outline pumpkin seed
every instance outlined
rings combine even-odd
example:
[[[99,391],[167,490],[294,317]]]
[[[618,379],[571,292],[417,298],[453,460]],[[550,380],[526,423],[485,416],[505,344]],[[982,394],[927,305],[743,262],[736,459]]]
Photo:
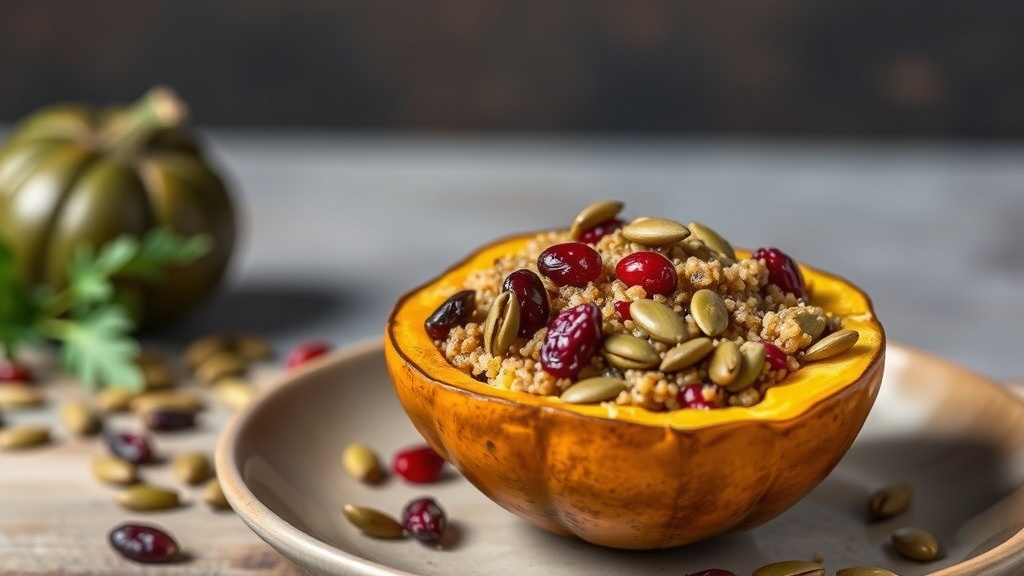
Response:
[[[684,225],[671,220],[656,218],[638,218],[623,227],[620,232],[627,240],[648,246],[663,246],[675,243],[688,237],[691,233]]]
[[[120,412],[128,410],[132,400],[139,396],[138,392],[129,389],[108,387],[101,390],[97,393],[95,398],[98,409],[102,412],[107,413]]]
[[[724,301],[718,293],[708,289],[699,289],[692,297],[690,305],[690,313],[699,328],[707,335],[713,337],[721,334],[728,328],[730,316]]]
[[[507,352],[515,341],[519,329],[520,319],[520,304],[512,291],[506,290],[496,297],[487,315],[484,326],[484,340],[485,350],[493,356],[500,356]]]
[[[91,465],[91,470],[95,478],[107,484],[120,485],[129,485],[137,482],[137,470],[135,465],[128,461],[113,455],[104,455],[93,458]]]
[[[129,403],[132,411],[138,414],[148,413],[157,410],[173,410],[197,413],[202,407],[202,402],[198,395],[192,392],[184,390],[146,392],[135,397]]]
[[[826,320],[823,314],[806,311],[802,311],[795,315],[795,320],[800,327],[802,331],[809,335],[813,341],[818,339],[823,332],[826,326]]]
[[[736,254],[731,244],[711,228],[695,221],[691,221],[687,226],[692,234],[712,250],[732,260],[736,260]]]
[[[239,355],[229,351],[220,351],[204,359],[196,368],[196,377],[202,382],[208,384],[213,384],[221,378],[232,376],[240,376],[245,372],[246,364]]]
[[[260,361],[270,359],[273,355],[273,349],[270,343],[263,339],[253,335],[243,334],[235,338],[233,344],[233,348],[244,360],[251,361]]]
[[[712,352],[715,347],[712,340],[706,337],[698,337],[678,345],[668,350],[665,355],[658,369],[664,372],[673,372],[687,368],[695,364]]]
[[[255,396],[255,391],[249,383],[238,377],[221,378],[214,386],[214,394],[218,401],[225,406],[233,410],[237,410],[242,408],[252,401]]]
[[[385,513],[373,508],[346,504],[343,508],[343,512],[348,521],[365,534],[378,538],[391,539],[397,539],[404,537],[404,530],[402,526],[397,520]]]
[[[708,368],[708,377],[714,383],[720,386],[725,386],[733,382],[739,373],[743,360],[743,356],[738,345],[732,341],[723,341],[716,346],[709,361]]]
[[[369,447],[361,443],[350,443],[344,450],[342,456],[343,467],[350,476],[362,482],[373,484],[383,480],[384,472],[377,454]]]
[[[761,373],[765,364],[766,358],[766,353],[764,344],[760,342],[747,341],[740,345],[739,349],[742,355],[742,360],[739,371],[734,380],[726,386],[727,390],[731,392],[739,392],[748,388],[757,380]]]
[[[766,565],[759,568],[753,572],[752,576],[827,576],[824,567],[821,563],[804,561],[783,561]]]
[[[579,404],[595,403],[613,399],[627,388],[625,381],[620,379],[607,377],[594,377],[579,381],[568,388],[561,394],[560,399],[568,403]]]
[[[606,337],[602,346],[602,352],[610,364],[622,369],[646,369],[657,365],[661,359],[654,347],[647,341],[626,333],[617,333]]]
[[[590,229],[599,224],[615,217],[620,212],[623,207],[623,202],[619,201],[602,201],[591,204],[587,206],[577,214],[572,223],[569,230],[570,237],[575,240],[578,239],[582,232]]]
[[[835,574],[835,576],[899,576],[898,574],[887,569],[875,567],[852,567],[838,570]]]
[[[688,335],[684,319],[667,305],[654,300],[644,299],[634,301],[630,304],[629,311],[633,322],[657,341],[673,344],[684,341]]]
[[[189,485],[196,485],[209,479],[213,473],[213,468],[209,459],[205,453],[196,451],[183,453],[176,457],[172,463],[172,469],[174,474],[179,481]]]
[[[844,329],[832,333],[826,336],[806,349],[802,357],[803,361],[817,361],[833,357],[845,352],[854,346],[859,337],[859,333],[854,330]]]
[[[61,406],[60,417],[62,422],[67,429],[74,434],[80,436],[87,436],[97,433],[101,428],[101,421],[90,407],[83,402],[75,401],[70,401]]]
[[[226,337],[218,335],[212,335],[200,338],[194,341],[187,346],[184,352],[184,359],[187,366],[192,369],[196,369],[204,360],[217,353],[230,350],[231,348],[229,341]]]
[[[0,430],[0,450],[17,450],[34,447],[48,443],[50,440],[50,427],[43,425],[23,424],[7,427]]]
[[[149,354],[142,354],[137,358],[136,363],[142,374],[143,380],[143,388],[146,390],[153,390],[171,388],[175,383],[175,377],[170,365],[166,359],[160,356]]]
[[[202,500],[211,508],[217,510],[225,510],[230,509],[230,505],[225,496],[221,484],[217,478],[213,477],[208,480],[204,486],[202,492]]]
[[[178,506],[180,501],[177,492],[171,489],[145,484],[137,484],[128,487],[121,491],[115,498],[116,502],[124,508],[136,511],[149,511],[170,509]]]
[[[44,397],[42,393],[34,387],[26,385],[0,385],[0,408],[9,409],[16,409],[33,407],[41,405],[44,401]]]
[[[909,507],[913,499],[914,492],[912,486],[907,483],[898,483],[881,488],[870,495],[868,502],[868,510],[870,517],[874,520],[880,520],[889,518],[899,515]]]
[[[920,561],[930,561],[938,558],[940,554],[940,545],[934,535],[922,529],[906,527],[896,530],[891,537],[892,546],[896,552],[905,557]]]

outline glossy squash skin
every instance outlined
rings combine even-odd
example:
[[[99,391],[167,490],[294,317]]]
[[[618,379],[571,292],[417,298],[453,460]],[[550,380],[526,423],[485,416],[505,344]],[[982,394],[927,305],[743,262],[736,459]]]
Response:
[[[448,363],[423,330],[424,321],[447,297],[459,289],[469,271],[489,266],[497,256],[518,250],[529,237],[504,239],[475,253],[439,277],[401,298],[390,316],[385,333],[386,360],[396,393],[411,421],[428,442],[483,493],[504,508],[546,530],[614,548],[649,549],[679,546],[726,532],[755,527],[785,511],[818,485],[842,458],[858,434],[876,398],[883,372],[885,336],[866,295],[840,278],[801,265],[811,301],[840,316],[845,326],[861,333],[854,348],[834,358],[808,364],[768,391],[761,403],[749,408],[732,407],[708,411],[691,409],[655,413],[640,408],[566,404],[558,399],[498,389],[477,381]]]
[[[213,241],[212,250],[193,263],[170,270],[160,282],[122,282],[117,286],[141,324],[153,326],[176,320],[202,302],[220,283],[233,251],[236,233],[235,210],[225,182],[207,159],[184,124],[185,105],[167,89],[155,88],[132,106],[103,110],[80,104],[61,104],[44,108],[24,118],[9,135],[0,150],[0,233],[15,253],[20,278],[31,285],[63,286],[71,253],[80,245],[89,244],[95,249],[123,233],[138,236],[159,225],[185,236],[205,234]]]

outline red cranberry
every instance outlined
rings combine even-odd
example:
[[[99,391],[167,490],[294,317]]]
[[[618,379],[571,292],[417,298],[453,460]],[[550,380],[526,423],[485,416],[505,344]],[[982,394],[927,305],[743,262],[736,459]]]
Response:
[[[737,576],[736,574],[730,571],[722,569],[707,569],[685,575],[683,576]]]
[[[152,462],[155,455],[151,444],[146,435],[129,432],[110,432],[105,437],[106,445],[113,454],[125,460],[135,464],[142,464]]]
[[[718,407],[718,405],[705,399],[703,392],[704,384],[698,383],[681,386],[677,395],[677,401],[681,408],[706,409],[713,409]]]
[[[439,478],[445,461],[437,452],[427,445],[420,445],[404,449],[396,453],[392,462],[392,468],[395,473],[410,482],[419,484],[435,482]]]
[[[640,251],[628,255],[622,258],[616,266],[616,277],[629,286],[639,285],[645,289],[648,294],[655,294],[670,295],[675,291],[679,277],[672,262],[659,253],[648,251]]]
[[[0,382],[17,383],[29,383],[32,379],[32,374],[28,367],[23,364],[13,360],[0,360]]]
[[[544,327],[549,320],[550,308],[547,291],[540,277],[529,269],[519,269],[508,275],[503,284],[502,291],[512,291],[520,306],[520,324],[518,335],[522,337],[530,337],[538,330]]]
[[[563,311],[552,320],[540,351],[540,361],[543,369],[557,378],[575,378],[581,369],[587,365],[600,344],[602,335],[602,322],[600,309],[594,303],[585,303]]]
[[[111,546],[124,557],[141,563],[166,563],[178,559],[180,549],[178,544],[169,533],[155,526],[135,523],[124,523],[115,527],[108,535],[108,540]]]
[[[440,541],[443,537],[447,521],[446,514],[433,498],[423,497],[411,501],[404,507],[402,515],[402,524],[406,532],[414,538],[422,542],[433,543]]]
[[[769,282],[776,285],[784,292],[791,293],[798,298],[806,298],[806,288],[804,280],[797,264],[792,258],[777,248],[760,248],[753,252],[754,259],[763,259],[767,266],[769,277]]]
[[[447,338],[451,329],[457,326],[465,324],[472,315],[475,307],[475,292],[471,290],[463,290],[452,295],[435,310],[425,321],[425,328],[427,333],[431,338],[439,340]]]
[[[591,244],[595,244],[604,236],[613,232],[618,229],[623,225],[623,221],[615,218],[613,218],[597,224],[591,228],[580,233],[578,240],[585,243]]]
[[[559,286],[567,286],[582,287],[599,277],[602,270],[602,259],[598,252],[586,244],[579,242],[570,242],[551,246],[544,250],[538,258],[537,265],[539,271]]]
[[[285,360],[285,365],[287,369],[294,369],[326,353],[331,350],[331,345],[323,341],[311,341],[298,344],[288,355]]]
[[[616,301],[613,305],[616,312],[620,318],[623,322],[631,319],[630,306],[632,303],[632,301],[625,300],[627,301]]]
[[[772,343],[766,341],[762,343],[765,349],[765,358],[769,365],[772,371],[788,369],[787,355],[782,350]]]

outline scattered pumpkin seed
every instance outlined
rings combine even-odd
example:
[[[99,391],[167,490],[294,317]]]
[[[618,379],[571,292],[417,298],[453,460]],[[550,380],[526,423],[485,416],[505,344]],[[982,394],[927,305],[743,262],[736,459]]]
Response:
[[[898,515],[905,511],[910,505],[913,499],[914,491],[910,484],[901,482],[884,487],[871,494],[868,501],[868,512],[871,519],[876,520],[888,519]]]
[[[269,359],[273,356],[273,349],[270,343],[264,339],[250,334],[244,334],[237,336],[234,340],[234,349],[244,360],[252,362],[261,361]]]
[[[614,218],[622,209],[624,205],[622,201],[600,201],[587,206],[577,214],[572,223],[569,231],[570,237],[574,240],[578,239],[581,233],[592,228],[596,225]]]
[[[511,290],[506,290],[497,296],[489,310],[484,325],[483,334],[485,350],[493,356],[500,356],[507,352],[515,341],[520,326],[520,306],[518,300]]]
[[[826,572],[824,567],[821,563],[804,561],[783,561],[773,563],[760,567],[753,572],[752,576],[826,576]]]
[[[579,381],[567,388],[559,397],[567,403],[580,404],[596,403],[612,399],[627,388],[625,381],[616,378],[602,377],[594,377]]]
[[[204,486],[202,492],[202,499],[211,509],[218,510],[225,510],[230,509],[230,505],[225,496],[221,485],[217,477],[213,477],[208,480]]]
[[[932,534],[922,529],[906,527],[896,530],[891,537],[892,545],[895,551],[907,558],[919,561],[929,561],[937,559],[940,554],[940,546],[936,537]]]
[[[246,369],[246,364],[242,358],[236,353],[229,351],[220,351],[204,359],[196,368],[196,376],[199,381],[208,384],[213,384],[223,377],[238,376],[243,375]]]
[[[688,335],[685,322],[682,317],[667,305],[657,301],[648,299],[640,299],[632,302],[628,308],[633,322],[640,328],[647,332],[653,338],[658,341],[673,344],[684,341]]]
[[[687,226],[691,233],[712,250],[726,257],[731,260],[736,260],[736,254],[731,244],[711,228],[695,221],[691,221]]]
[[[766,360],[766,352],[764,344],[760,342],[747,341],[738,347],[742,357],[742,359],[739,371],[734,380],[726,386],[727,390],[734,393],[743,391],[749,388],[759,377],[764,367]]]
[[[717,292],[709,289],[700,289],[693,294],[690,304],[690,314],[702,332],[711,337],[718,336],[728,328],[730,316],[724,300]]]
[[[630,241],[649,246],[663,246],[675,243],[688,237],[691,233],[684,225],[671,220],[645,217],[636,219],[624,226],[621,230],[622,236]]]
[[[245,380],[239,377],[227,377],[219,380],[214,387],[214,394],[219,402],[230,409],[235,410],[241,409],[251,402],[255,396],[255,391],[251,385]]]
[[[708,377],[714,383],[720,386],[725,386],[733,382],[740,371],[743,360],[739,345],[732,341],[727,340],[721,342],[715,347],[708,364]]]
[[[617,333],[606,337],[602,345],[602,353],[609,363],[621,369],[647,369],[658,365],[661,359],[657,351],[649,342],[629,334]]]
[[[229,343],[226,337],[218,335],[212,335],[200,338],[194,341],[187,346],[184,352],[184,359],[187,366],[194,370],[206,359],[215,354],[230,349]]]
[[[106,413],[122,412],[128,410],[132,400],[139,396],[139,392],[122,388],[106,387],[97,392],[95,397],[97,406],[100,411]]]
[[[0,385],[0,408],[7,409],[17,409],[35,407],[43,404],[44,400],[43,394],[33,386],[25,385]]]
[[[343,512],[346,519],[362,532],[373,537],[387,539],[398,539],[404,537],[404,529],[398,521],[386,513],[373,508],[346,504],[343,508]]]
[[[666,352],[658,370],[665,372],[673,372],[687,368],[695,364],[712,352],[715,346],[712,340],[706,337],[699,337],[677,345]]]
[[[19,450],[39,446],[48,443],[51,438],[50,428],[44,425],[26,424],[19,424],[0,429],[0,450]]]
[[[172,469],[174,474],[178,480],[188,485],[197,485],[209,479],[213,474],[213,468],[209,459],[205,453],[198,451],[193,451],[180,454],[172,461]]]
[[[177,507],[180,502],[178,493],[174,490],[148,484],[135,484],[126,488],[116,495],[115,501],[121,506],[127,509],[137,511],[148,511],[163,510]]]
[[[78,401],[68,401],[61,406],[60,417],[64,427],[72,433],[78,436],[87,436],[95,434],[99,432],[102,426],[102,422],[96,414],[86,403]]]
[[[361,443],[349,443],[342,453],[342,461],[345,471],[352,477],[359,481],[370,484],[378,483],[383,479],[384,473],[380,460],[376,453],[366,445]]]
[[[147,353],[141,355],[137,358],[136,363],[142,373],[143,381],[143,389],[150,390],[166,389],[174,386],[176,379],[170,364],[165,357]]]
[[[169,390],[143,393],[131,399],[129,404],[132,411],[138,414],[145,413],[156,410],[175,410],[197,412],[202,409],[202,401],[196,393],[186,390]]]
[[[806,349],[802,357],[802,361],[816,361],[834,357],[845,352],[854,346],[859,337],[858,331],[847,329],[841,329],[826,336]]]
[[[898,574],[887,569],[875,567],[868,567],[854,567],[841,569],[836,572],[834,576],[899,576]]]
[[[91,465],[91,470],[94,477],[103,483],[117,485],[129,485],[135,483],[138,479],[136,466],[128,461],[113,455],[103,455],[93,458]]]

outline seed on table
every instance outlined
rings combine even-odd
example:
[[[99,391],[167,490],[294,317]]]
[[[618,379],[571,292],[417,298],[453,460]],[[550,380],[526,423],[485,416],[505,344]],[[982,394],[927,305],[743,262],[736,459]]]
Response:
[[[900,514],[910,506],[914,494],[913,487],[907,483],[898,483],[882,488],[871,494],[868,501],[868,513],[872,520],[879,520],[891,518]]]
[[[72,433],[78,436],[87,436],[95,434],[99,432],[102,426],[101,420],[91,408],[83,402],[77,401],[68,401],[62,405],[60,412],[60,417],[64,427]]]
[[[140,393],[132,390],[121,388],[104,388],[96,393],[95,399],[98,409],[102,412],[107,413],[122,412],[128,410],[132,401],[140,395]]]
[[[713,342],[710,338],[704,337],[699,337],[677,345],[667,351],[659,366],[659,370],[665,372],[673,372],[681,370],[696,364],[713,351],[715,347]]]
[[[39,390],[32,386],[19,386],[5,385],[0,387],[0,408],[7,409],[17,409],[35,407],[44,403],[44,396]]]
[[[246,369],[246,364],[240,356],[230,351],[222,351],[214,354],[203,360],[196,368],[196,378],[201,382],[207,384],[215,384],[219,379],[231,376],[238,376],[243,375]]]
[[[169,390],[163,391],[146,392],[137,396],[130,401],[130,407],[133,412],[140,414],[154,410],[174,409],[182,411],[197,412],[203,408],[203,402],[197,394],[186,390]]]
[[[632,320],[636,326],[648,333],[653,339],[670,344],[675,344],[686,340],[688,334],[685,322],[682,317],[667,305],[654,300],[643,299],[634,301],[630,304],[629,311]]]
[[[95,478],[103,483],[115,485],[129,485],[135,483],[138,479],[136,466],[133,464],[119,457],[111,455],[101,455],[96,457],[92,460],[91,467],[92,472]]]
[[[110,432],[105,435],[105,442],[111,453],[133,464],[142,464],[149,463],[155,460],[155,454],[148,437],[143,434],[128,432]]]
[[[569,234],[572,239],[578,240],[581,234],[597,225],[612,219],[616,217],[622,209],[624,205],[622,201],[599,201],[591,204],[582,209],[575,217],[569,229]]]
[[[115,500],[119,505],[127,509],[137,511],[149,511],[164,510],[177,507],[180,502],[178,493],[172,489],[146,484],[135,484],[124,489],[116,495]]]
[[[234,349],[244,360],[252,362],[267,360],[273,356],[273,349],[270,343],[264,339],[254,335],[248,334],[241,334],[234,339]]]
[[[501,356],[512,346],[519,332],[520,316],[520,307],[517,297],[510,291],[504,291],[496,297],[486,317],[483,332],[485,351],[493,356]]]
[[[854,330],[844,329],[832,333],[826,336],[806,349],[801,358],[805,361],[816,361],[834,357],[845,352],[854,346],[859,337],[859,333]]]
[[[701,289],[693,294],[690,304],[690,315],[704,334],[711,337],[717,336],[724,332],[729,326],[730,316],[725,302],[717,292],[709,289]]]
[[[402,511],[402,525],[406,533],[421,542],[432,543],[438,542],[443,538],[447,522],[447,517],[445,512],[432,497],[421,497],[408,502]]]
[[[690,231],[683,225],[677,222],[666,219],[645,217],[636,219],[624,226],[621,231],[623,237],[630,241],[647,246],[663,246],[672,244],[684,239],[690,235]]]
[[[205,453],[198,451],[194,451],[181,454],[175,457],[172,463],[172,470],[176,478],[183,483],[190,485],[196,485],[209,479],[213,473],[213,467],[209,459]]]
[[[937,559],[940,554],[940,546],[937,539],[933,534],[921,529],[908,527],[896,530],[891,537],[892,546],[896,552],[907,558],[920,561],[929,561]]]
[[[377,454],[365,444],[355,442],[347,445],[343,451],[342,458],[343,467],[347,474],[358,481],[370,484],[379,483],[384,477],[384,472]]]
[[[404,528],[397,520],[385,513],[373,508],[346,504],[343,508],[344,515],[348,521],[365,534],[378,538],[389,539],[398,539],[404,537]]]
[[[108,533],[108,540],[111,546],[119,553],[126,558],[140,563],[162,563],[173,562],[179,558],[180,548],[175,539],[165,530],[156,526],[137,523],[124,523],[117,526]]]
[[[838,570],[835,574],[835,576],[899,576],[898,574],[887,569],[876,567],[852,567]]]
[[[711,228],[695,221],[691,221],[687,226],[691,233],[705,245],[712,250],[726,257],[731,260],[736,260],[736,254],[731,244]]]
[[[190,343],[186,348],[184,352],[184,359],[187,366],[192,369],[196,368],[207,358],[219,352],[230,350],[231,346],[227,337],[219,335],[213,335],[200,338]]]
[[[248,382],[241,378],[233,377],[221,379],[214,385],[214,394],[218,401],[229,409],[238,410],[246,406],[254,399],[256,392]]]
[[[166,358],[155,354],[143,353],[136,359],[136,363],[142,373],[143,379],[143,388],[147,390],[167,389],[175,385],[176,379],[170,364]]]
[[[204,486],[202,492],[202,499],[211,509],[218,510],[226,510],[231,508],[230,504],[224,494],[222,487],[218,478],[214,477],[208,480]]]
[[[759,568],[753,572],[752,576],[826,576],[826,572],[824,566],[818,562],[798,561],[783,561],[766,565]]]
[[[50,428],[44,425],[24,424],[7,427],[0,429],[0,450],[20,450],[40,446],[48,443],[51,438]]]
[[[575,383],[562,392],[560,399],[568,403],[579,404],[590,404],[614,399],[623,391],[627,389],[626,382],[620,378],[600,377],[593,377]]]
[[[430,337],[436,340],[442,340],[448,337],[450,330],[455,327],[464,325],[471,318],[475,308],[475,290],[462,290],[449,297],[426,319],[424,324],[425,330]]]
[[[158,431],[165,432],[186,430],[196,427],[196,415],[194,411],[185,410],[174,408],[156,408],[142,412],[139,416],[144,426],[151,431]]]

